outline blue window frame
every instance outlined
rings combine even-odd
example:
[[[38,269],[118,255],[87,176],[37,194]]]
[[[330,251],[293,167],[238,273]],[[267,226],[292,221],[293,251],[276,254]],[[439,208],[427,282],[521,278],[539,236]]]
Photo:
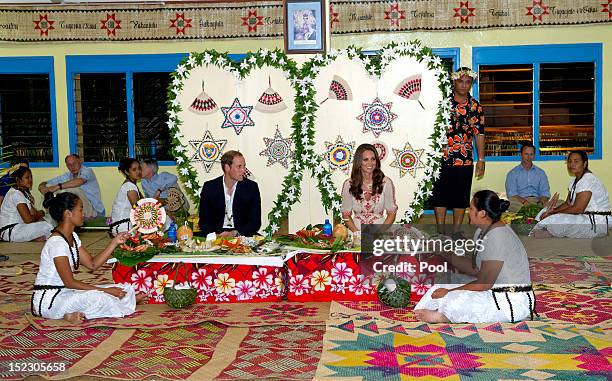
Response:
[[[544,127],[548,128],[552,126],[540,126],[540,119],[546,115],[541,112],[542,99],[545,95],[541,88],[544,82],[541,76],[555,64],[567,68],[574,64],[589,64],[594,76],[589,93],[594,93],[589,102],[584,103],[593,103],[592,118],[592,135],[593,141],[591,159],[602,159],[602,43],[590,43],[588,44],[529,45],[521,46],[485,47],[474,47],[472,53],[473,68],[478,71],[485,65],[511,65],[515,67],[522,66],[521,70],[526,70],[525,65],[533,72],[532,79],[533,84],[530,90],[532,95],[532,131],[533,143],[536,148],[536,160],[563,160],[566,156],[557,154],[553,155],[542,154],[546,148],[540,149],[545,143],[541,137],[541,131]],[[518,156],[501,155],[503,156],[487,156],[490,161],[516,161]],[[473,91],[474,96],[479,98],[479,84],[475,82]],[[569,134],[575,134],[580,141],[577,129],[570,130]],[[562,94],[561,97],[565,97],[567,101],[571,96]],[[571,129],[573,125],[568,123],[567,127]],[[562,149],[555,149],[556,153]]]
[[[460,49],[452,47],[450,48],[432,48],[433,53],[437,55],[444,60],[447,61],[449,60],[452,61],[452,70],[455,71],[459,68],[459,59]],[[379,53],[379,50],[367,50],[362,52],[367,55],[375,55]]]
[[[135,153],[135,141],[136,131],[134,115],[134,97],[133,80],[134,74],[162,72],[173,72],[180,61],[187,56],[186,52],[176,54],[153,54],[131,55],[109,55],[67,56],[66,61],[68,104],[69,138],[71,153],[77,153],[77,137],[75,101],[75,75],[88,74],[120,74],[125,76],[125,90],[127,125],[128,155],[133,157]],[[90,166],[116,166],[118,162],[105,162],[86,162]],[[160,161],[159,165],[174,165],[174,161]]]
[[[44,75],[48,77],[49,105],[51,134],[52,161],[31,161],[30,166],[34,168],[57,167],[59,163],[58,158],[57,124],[56,111],[54,67],[54,57],[36,56],[34,57],[0,57],[0,75],[5,76],[10,76],[15,75],[15,77],[32,74],[37,75]]]

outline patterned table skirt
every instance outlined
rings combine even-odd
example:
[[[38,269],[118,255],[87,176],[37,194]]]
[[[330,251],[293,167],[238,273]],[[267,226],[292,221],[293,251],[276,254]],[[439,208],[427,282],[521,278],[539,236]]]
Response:
[[[382,257],[372,257],[368,259],[360,253],[350,252],[327,254],[299,253],[286,262],[289,287],[287,291],[287,300],[292,301],[301,301],[305,302],[320,301],[354,301],[377,300],[376,288],[381,277],[380,273],[371,273],[365,274],[362,269],[371,268],[374,261],[380,261]],[[401,257],[401,261],[412,264],[416,267],[416,272],[404,272],[395,274],[410,281],[412,288],[411,298],[412,302],[418,302],[427,291],[435,283],[436,273],[426,270],[420,271],[418,262],[426,262],[431,265],[439,265],[443,263],[439,257],[417,257],[406,255]]]
[[[148,262],[131,267],[115,263],[112,270],[114,282],[133,284],[137,291],[149,295],[149,303],[164,303],[163,291],[165,286],[171,286],[176,283],[183,284],[188,281],[199,290],[196,303],[249,302],[274,302],[282,300],[286,296],[288,301],[312,302],[377,300],[376,290],[381,274],[364,274],[361,269],[366,267],[361,253],[351,252],[320,254],[303,252],[297,254],[288,260],[283,267],[247,265],[207,264],[200,263]],[[426,262],[433,265],[442,264],[441,258],[435,257],[421,258],[410,256],[402,256],[401,261],[414,264],[416,272],[395,273],[411,282],[412,288],[411,301],[418,302],[429,288],[435,283],[435,273],[419,270],[419,262]],[[376,261],[381,259],[371,256],[367,261]]]
[[[199,263],[183,263],[147,262],[131,267],[125,266],[118,263],[113,264],[112,272],[115,283],[125,283],[132,284],[138,292],[148,294],[150,303],[157,304],[165,302],[163,291],[165,286],[171,286],[175,283],[182,284],[188,281],[199,290],[195,303],[250,302],[272,302],[281,301],[286,293],[285,286],[286,270],[281,267],[246,265],[203,264]]]

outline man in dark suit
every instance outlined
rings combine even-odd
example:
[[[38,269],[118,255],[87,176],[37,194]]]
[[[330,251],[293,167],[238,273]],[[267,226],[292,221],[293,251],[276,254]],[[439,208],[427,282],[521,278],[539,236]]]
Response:
[[[240,152],[231,150],[222,155],[221,160],[223,175],[205,183],[200,194],[199,221],[202,236],[214,232],[222,237],[249,236],[256,234],[261,226],[261,201],[259,189],[257,183],[246,178],[245,158]]]

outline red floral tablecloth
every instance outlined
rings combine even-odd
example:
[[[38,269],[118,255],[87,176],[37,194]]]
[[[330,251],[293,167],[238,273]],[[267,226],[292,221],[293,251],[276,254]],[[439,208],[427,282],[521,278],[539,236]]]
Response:
[[[367,268],[362,259],[366,258],[360,253],[349,252],[322,254],[304,253],[297,254],[286,262],[289,287],[287,291],[287,300],[292,301],[352,301],[377,300],[376,287],[382,274],[369,272],[365,275],[362,270]],[[418,262],[424,262],[435,265],[441,264],[442,260],[437,257],[418,257],[406,255],[401,257],[401,261],[413,264],[416,268],[416,272],[393,273],[408,280],[412,286],[411,300],[417,302],[435,282],[436,272],[420,271]],[[373,262],[379,259],[370,257],[367,261]]]
[[[175,283],[182,284],[188,281],[199,290],[195,303],[210,302],[274,302],[282,300],[285,294],[285,282],[286,270],[281,267],[246,265],[233,265],[190,263],[183,263],[179,269]],[[118,263],[113,264],[112,272],[115,283],[125,283],[132,284],[138,292],[148,294],[150,303],[164,303],[163,291],[165,286],[173,286],[177,267],[180,263],[173,262],[147,262],[131,267],[125,266]]]

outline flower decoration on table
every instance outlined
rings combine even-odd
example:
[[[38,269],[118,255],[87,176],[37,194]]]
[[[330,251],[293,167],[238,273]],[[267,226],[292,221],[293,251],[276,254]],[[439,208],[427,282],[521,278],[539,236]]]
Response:
[[[133,266],[139,263],[145,262],[152,258],[163,250],[165,251],[172,250],[168,245],[171,241],[165,237],[161,231],[157,231],[153,233],[145,234],[138,232],[133,235],[131,235],[125,243],[118,246],[113,253],[113,255],[122,265],[129,266]]]
[[[505,224],[510,224],[513,229],[517,234],[524,235],[528,235],[533,228],[537,222],[535,218],[538,214],[543,208],[543,206],[535,204],[531,204],[529,205],[524,205],[515,213],[510,212],[504,213],[501,219]]]
[[[322,225],[310,225],[298,231],[294,234],[290,234],[286,236],[280,236],[275,238],[275,242],[292,247],[325,250],[329,250],[332,252],[343,250],[352,249],[352,243],[349,238],[346,228],[342,229],[343,225],[339,224],[334,228],[332,236],[327,236],[323,234]]]

